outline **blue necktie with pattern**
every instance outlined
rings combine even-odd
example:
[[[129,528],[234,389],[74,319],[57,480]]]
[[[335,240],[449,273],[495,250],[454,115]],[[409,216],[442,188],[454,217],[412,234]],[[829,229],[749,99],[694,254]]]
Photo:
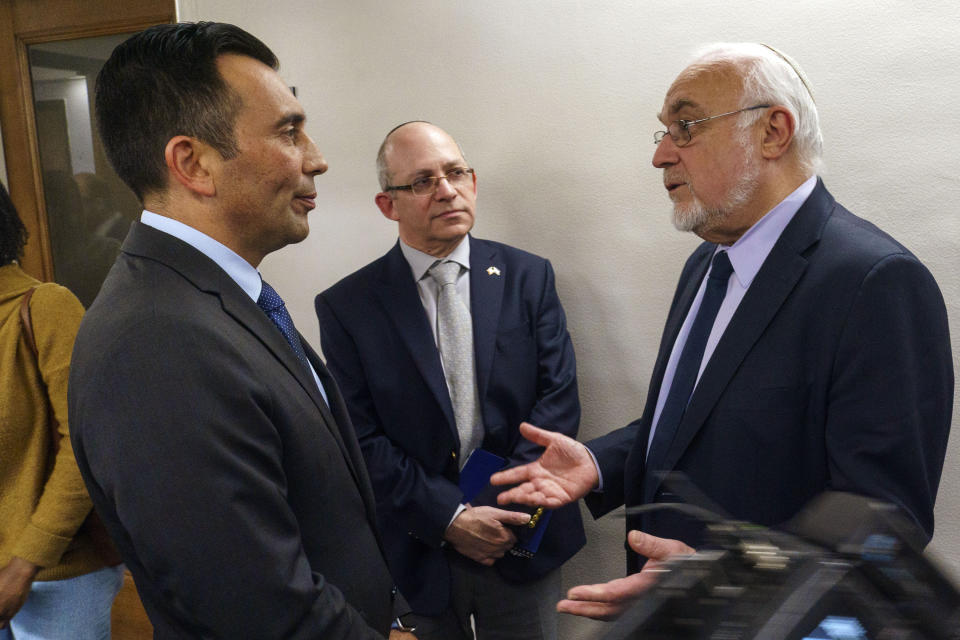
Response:
[[[266,282],[262,280],[262,289],[257,304],[277,327],[280,331],[308,372],[312,370],[291,317],[286,309],[283,301],[274,289]]]

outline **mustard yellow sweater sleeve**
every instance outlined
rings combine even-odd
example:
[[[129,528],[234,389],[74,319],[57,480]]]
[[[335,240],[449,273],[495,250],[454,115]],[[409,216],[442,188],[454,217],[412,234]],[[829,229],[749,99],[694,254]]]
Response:
[[[72,293],[63,287],[51,283],[39,285],[30,303],[32,322],[39,355],[36,361],[24,344],[16,314],[21,296],[9,298],[4,305],[6,319],[0,339],[5,368],[10,367],[10,376],[0,390],[6,416],[0,437],[3,441],[2,462],[8,469],[2,473],[2,497],[0,507],[0,565],[6,564],[10,556],[17,556],[49,569],[58,565],[78,529],[92,508],[74,457],[69,436],[67,414],[67,384],[73,343],[83,314],[83,307]],[[48,405],[59,423],[60,440],[58,453],[50,472],[49,455],[52,445],[47,421]],[[44,385],[49,395],[49,406],[44,397]]]

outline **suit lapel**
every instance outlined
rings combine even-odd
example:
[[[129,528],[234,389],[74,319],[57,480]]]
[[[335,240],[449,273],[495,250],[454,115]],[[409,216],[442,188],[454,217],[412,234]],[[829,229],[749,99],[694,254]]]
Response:
[[[639,460],[645,460],[649,436],[666,369],[673,347],[711,260],[707,256],[700,264],[694,265],[690,274],[685,283],[680,283],[674,302],[671,307],[671,313],[667,320],[651,379],[644,411],[643,429],[633,448],[633,455],[640,455]]]
[[[327,428],[337,443],[355,479],[357,479],[357,461],[351,457],[337,423],[323,399],[311,373],[305,369],[282,334],[269,318],[239,286],[236,282],[211,259],[181,240],[135,221],[122,250],[163,262],[175,269],[202,291],[219,297],[224,312],[254,335],[281,363],[291,374],[315,404]],[[315,367],[319,362],[318,375],[326,371],[319,359],[301,336],[303,345]],[[335,386],[328,374],[329,383],[325,382],[325,389]]]
[[[315,368],[329,400],[329,411],[323,417],[332,427],[339,446],[343,452],[349,468],[357,484],[366,507],[368,517],[372,523],[376,523],[375,500],[372,488],[355,434],[351,431],[352,425],[344,400],[334,379],[320,358],[305,341],[304,347],[312,364]]]
[[[746,356],[763,333],[801,278],[808,265],[803,253],[818,240],[824,224],[832,209],[833,199],[818,179],[817,186],[785,229],[758,272],[717,345],[698,383],[672,443],[665,456],[664,465],[665,469],[673,469],[708,417]],[[659,479],[648,478],[644,490],[645,501],[651,501],[660,485]],[[709,262],[709,256],[699,271],[699,277],[690,279],[686,289],[695,281],[693,288],[694,295]],[[686,314],[678,314],[677,322],[681,325]],[[671,349],[676,336],[670,342]]]
[[[475,364],[479,397],[481,406],[486,395],[494,354],[505,280],[514,275],[509,273],[495,248],[485,242],[469,237],[470,245],[470,302],[474,339]]]
[[[265,313],[224,273],[222,278],[223,284],[219,294],[224,311],[256,336],[293,376],[308,395],[326,420],[333,420],[310,372],[306,369],[296,356],[293,350],[282,334]],[[309,346],[300,338],[305,348]]]
[[[355,481],[361,489],[369,488],[360,478],[358,472],[358,463],[346,444],[346,439],[341,430],[351,422],[335,418],[320,392],[312,373],[304,367],[282,334],[265,313],[251,300],[241,289],[238,296],[225,291],[221,292],[221,302],[225,311],[257,337],[291,374],[304,391],[308,394],[320,414],[327,429],[336,442]],[[327,393],[332,402],[336,385],[320,359],[307,342],[300,336],[301,342]],[[225,273],[224,278],[235,284]],[[223,289],[228,289],[227,282]]]
[[[383,309],[392,322],[419,371],[443,412],[454,437],[458,438],[452,404],[446,384],[438,349],[418,292],[417,285],[412,279],[410,267],[403,255],[398,242],[380,261],[381,265],[377,278],[383,286],[375,288],[375,292]]]

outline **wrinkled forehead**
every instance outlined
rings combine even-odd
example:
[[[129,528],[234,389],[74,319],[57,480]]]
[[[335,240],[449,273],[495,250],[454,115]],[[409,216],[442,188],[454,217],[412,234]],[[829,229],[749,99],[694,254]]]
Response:
[[[695,119],[737,108],[741,99],[743,84],[742,77],[732,65],[714,65],[710,66],[692,65],[680,73],[667,92],[659,117],[661,121],[668,122],[679,119]]]

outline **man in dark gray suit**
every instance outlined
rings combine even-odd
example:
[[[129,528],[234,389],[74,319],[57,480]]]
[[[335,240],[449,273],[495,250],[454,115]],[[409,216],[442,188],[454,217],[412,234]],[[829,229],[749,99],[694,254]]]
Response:
[[[155,26],[116,48],[98,78],[96,107],[100,132],[112,164],[146,207],[140,222],[133,225],[117,261],[83,323],[76,344],[70,382],[70,422],[77,459],[95,505],[133,575],[158,638],[381,638],[389,633],[395,592],[376,532],[373,493],[340,393],[321,361],[297,333],[277,293],[261,279],[256,267],[267,254],[308,236],[308,212],[314,208],[314,177],[328,168],[306,131],[304,110],[278,74],[276,58],[262,42],[231,24],[200,23]]]

